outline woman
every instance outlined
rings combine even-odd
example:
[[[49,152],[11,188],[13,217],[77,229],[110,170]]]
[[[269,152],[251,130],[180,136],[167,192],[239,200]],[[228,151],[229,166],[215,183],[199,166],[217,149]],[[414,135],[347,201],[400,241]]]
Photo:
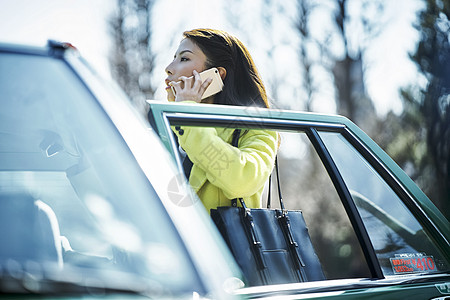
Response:
[[[243,198],[248,207],[257,208],[261,206],[261,196],[266,182],[272,170],[278,143],[277,132],[264,130],[252,130],[240,132],[237,147],[231,145],[235,130],[231,128],[213,128],[177,126],[175,133],[178,137],[179,144],[186,153],[188,158],[193,164],[188,176],[190,184],[197,193],[208,211],[219,206],[230,206],[232,199]],[[248,51],[238,39],[222,31],[209,29],[197,29],[185,32],[173,60],[166,68],[167,77],[166,81],[168,101],[247,106],[269,107],[264,86]],[[202,100],[202,95],[212,80],[208,78],[203,83],[198,73],[213,67],[217,68],[224,83],[223,91]]]

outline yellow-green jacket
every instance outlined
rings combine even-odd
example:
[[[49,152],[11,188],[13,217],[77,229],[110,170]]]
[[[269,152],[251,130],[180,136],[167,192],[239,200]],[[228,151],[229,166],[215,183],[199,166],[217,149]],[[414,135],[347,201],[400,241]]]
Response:
[[[242,131],[237,148],[230,145],[234,130],[227,128],[197,127],[180,126],[174,131],[178,137],[179,143],[193,163],[189,179],[191,185],[203,203],[209,213],[212,208],[231,205],[231,199],[242,197],[248,207],[255,208],[261,207],[261,197],[265,183],[273,169],[278,143],[278,135],[276,131],[262,130],[256,130]]]

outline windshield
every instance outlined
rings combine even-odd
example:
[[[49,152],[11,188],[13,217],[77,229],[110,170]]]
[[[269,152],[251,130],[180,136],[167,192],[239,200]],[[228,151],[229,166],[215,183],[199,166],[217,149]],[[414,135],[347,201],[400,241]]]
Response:
[[[63,60],[40,56],[0,53],[0,274],[5,277],[18,279],[31,278],[36,281],[46,280],[98,287],[141,291],[156,290],[160,292],[177,293],[201,289],[197,275],[182,243],[151,184],[146,179],[123,139],[90,92]],[[153,166],[156,170],[167,167],[163,157],[158,165]]]

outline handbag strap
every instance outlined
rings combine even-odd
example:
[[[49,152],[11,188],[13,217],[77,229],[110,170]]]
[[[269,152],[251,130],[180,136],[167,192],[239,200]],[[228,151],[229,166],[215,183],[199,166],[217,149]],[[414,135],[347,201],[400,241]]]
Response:
[[[264,284],[269,284],[269,279],[267,273],[267,265],[265,262],[263,252],[262,245],[258,236],[251,211],[246,205],[243,198],[238,198],[242,206],[240,216],[241,214],[241,219],[243,223],[246,234],[250,241],[251,245],[251,251],[253,252],[255,260],[261,279]]]
[[[304,270],[305,264],[303,258],[297,250],[299,245],[295,240],[293,235],[287,210],[286,211],[282,197],[280,180],[278,164],[277,156],[275,159],[275,172],[277,179],[278,196],[279,198],[281,211],[277,211],[277,218],[281,226],[284,237],[288,246],[288,250],[295,265],[298,271],[298,278],[301,282],[305,281],[306,277]],[[269,192],[267,204],[267,208],[270,208],[271,192],[270,185],[271,187],[271,175],[269,178]]]
[[[285,211],[285,208],[284,203],[282,197],[281,187],[280,180],[277,155],[275,158],[275,171],[277,179],[277,184],[278,194],[280,205],[280,209],[281,207],[282,211]],[[271,191],[272,177],[272,173],[269,177],[269,186],[268,193],[267,208],[271,208]]]
[[[299,245],[294,239],[291,229],[289,218],[283,202],[281,188],[278,164],[277,155],[275,158],[275,170],[277,181],[278,196],[279,198],[281,211],[277,211],[277,218],[280,225],[288,247],[288,250],[298,271],[297,275],[300,282],[305,281],[306,277],[303,269],[305,265],[304,261],[297,251]],[[264,283],[268,283],[268,276],[266,273],[267,266],[264,259],[261,243],[253,221],[253,217],[250,209],[247,207],[243,198],[239,198],[242,208],[242,212],[241,216],[244,223],[248,238],[249,238],[252,246],[252,249],[261,278]],[[232,145],[236,147],[238,146],[238,142],[240,135],[240,129],[236,129],[233,133]],[[272,173],[269,177],[269,192],[267,204],[267,208],[270,208],[271,202],[271,181]],[[237,207],[237,198],[231,200],[233,207]]]
[[[238,142],[240,137],[241,129],[235,129],[233,133],[232,141],[231,145],[235,147],[238,147]],[[233,207],[237,207],[237,199],[235,198],[231,200],[231,206]]]
[[[235,147],[238,147],[238,142],[240,137],[241,129],[235,129],[233,133],[233,135],[231,145]]]

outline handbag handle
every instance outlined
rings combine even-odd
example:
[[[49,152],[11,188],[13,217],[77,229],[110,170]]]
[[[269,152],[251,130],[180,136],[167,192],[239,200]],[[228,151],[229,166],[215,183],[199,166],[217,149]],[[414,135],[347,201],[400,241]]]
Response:
[[[242,129],[235,129],[233,133],[232,141],[231,145],[235,147],[238,147],[238,141],[240,136],[241,130]],[[233,207],[237,207],[237,199],[235,198],[231,200],[231,206]],[[242,200],[243,202],[243,199]]]
[[[275,171],[277,179],[277,183],[278,195],[280,203],[280,208],[283,210],[281,211],[285,211],[285,208],[284,203],[282,197],[281,187],[280,180],[278,164],[277,155],[275,158]],[[271,197],[272,173],[269,177],[268,199],[267,202],[267,208],[271,208]]]
[[[292,232],[290,223],[290,219],[284,205],[282,198],[280,179],[279,172],[277,156],[275,158],[275,169],[277,180],[277,185],[281,211],[279,212],[278,219],[281,225],[287,244],[289,248],[289,252],[299,272],[298,275],[301,282],[305,281],[306,276],[303,269],[305,265],[304,261],[299,252],[297,252],[298,244],[295,240]],[[269,210],[271,203],[271,181],[272,173],[269,178],[269,187],[268,194],[267,207]]]

